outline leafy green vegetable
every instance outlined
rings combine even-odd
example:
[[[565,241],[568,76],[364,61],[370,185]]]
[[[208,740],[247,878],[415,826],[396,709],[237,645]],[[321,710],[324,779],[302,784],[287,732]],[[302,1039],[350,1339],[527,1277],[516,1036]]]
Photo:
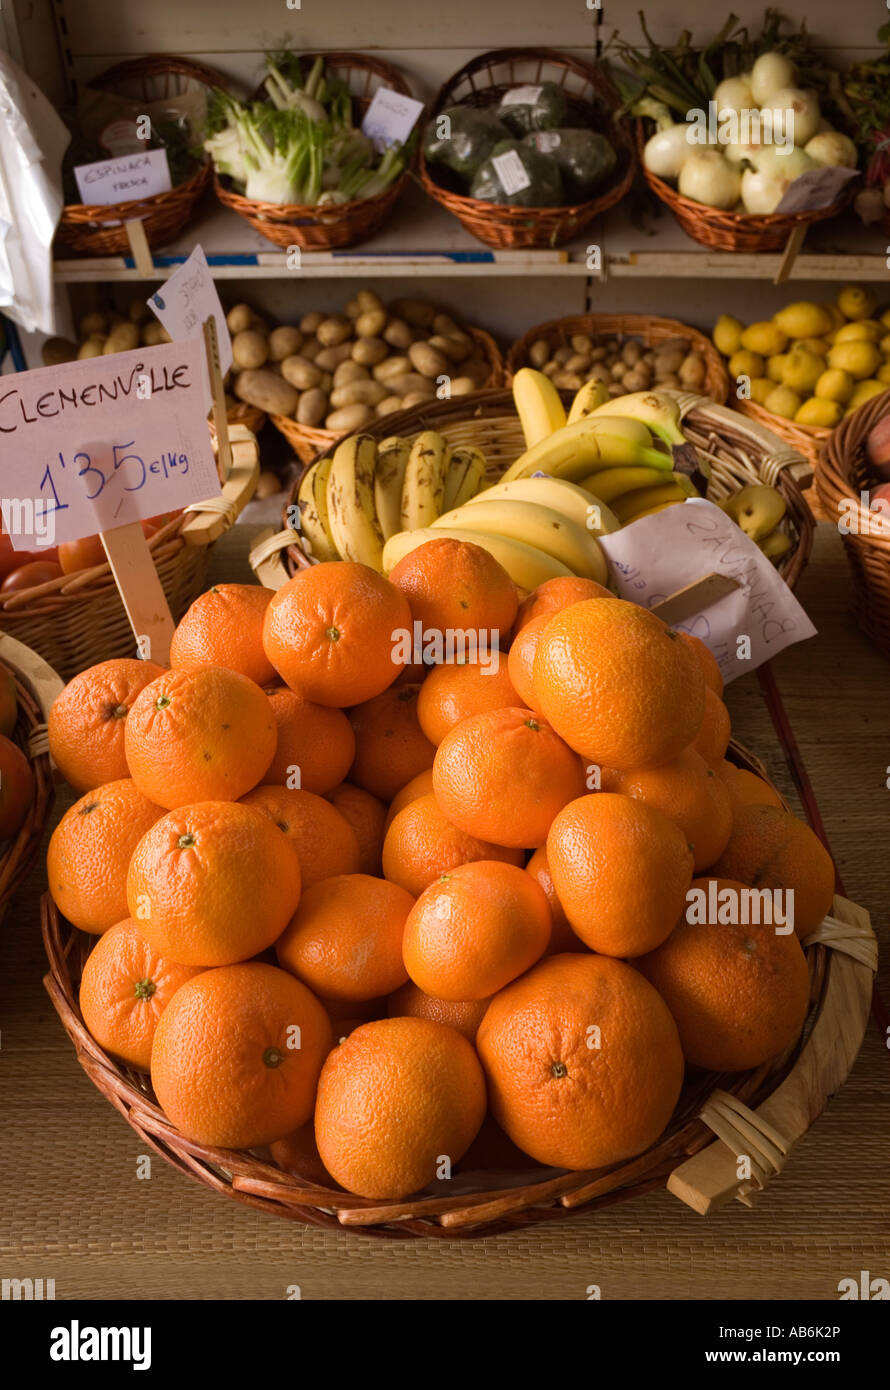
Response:
[[[514,87],[505,92],[497,109],[497,116],[517,137],[533,131],[551,129],[561,126],[565,121],[567,106],[565,94],[561,86],[551,81],[538,84],[531,84]]]
[[[615,151],[605,136],[595,131],[567,128],[554,130],[534,131],[524,137],[523,144],[552,160],[558,167],[565,191],[570,201],[579,202],[590,198],[595,190],[603,184],[614,170],[617,160]]]
[[[494,146],[489,158],[481,165],[474,176],[470,190],[471,197],[489,202],[513,206],[530,207],[561,206],[565,200],[559,169],[552,159],[539,153],[521,141],[507,139]],[[501,158],[506,157],[505,162],[499,165]]]
[[[424,138],[424,155],[428,162],[445,166],[462,180],[469,182],[480,166],[500,141],[509,138],[509,131],[492,110],[476,108],[468,105],[457,105],[446,109],[436,115],[427,125]]]

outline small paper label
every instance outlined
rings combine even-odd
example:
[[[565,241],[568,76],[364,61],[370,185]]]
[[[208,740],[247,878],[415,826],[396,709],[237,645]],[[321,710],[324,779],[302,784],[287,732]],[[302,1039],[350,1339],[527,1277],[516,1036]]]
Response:
[[[226,374],[233,362],[232,344],[223,309],[202,248],[198,243],[183,265],[174,272],[160,289],[149,297],[146,303],[175,341],[198,337],[203,343],[203,325],[211,315],[215,320],[222,376]]]
[[[792,182],[775,210],[776,214],[794,213],[817,210],[831,206],[836,202],[851,179],[858,177],[858,170],[841,167],[827,167],[807,171]]]
[[[540,85],[521,85],[508,90],[501,99],[502,106],[534,104],[540,99],[543,89]]]
[[[395,143],[405,144],[423,110],[423,103],[388,88],[381,87],[376,90],[362,123],[362,131],[372,142],[376,149],[382,150]]]
[[[693,499],[633,523],[615,533],[597,538],[606,555],[619,596],[651,609],[680,590],[710,574],[726,575],[740,586],[677,625],[700,639],[712,650],[726,684],[763,664],[788,646],[816,635],[814,626],[768,558],[720,508],[703,499]]]
[[[85,204],[105,205],[145,198],[172,189],[166,150],[157,148],[75,167],[74,172],[81,198]]]
[[[561,142],[561,134],[557,131],[543,131],[535,133],[534,146],[540,153],[548,153],[560,146]]]
[[[493,157],[491,161],[499,181],[505,193],[509,195],[519,192],[530,186],[531,180],[517,151],[510,150]]]

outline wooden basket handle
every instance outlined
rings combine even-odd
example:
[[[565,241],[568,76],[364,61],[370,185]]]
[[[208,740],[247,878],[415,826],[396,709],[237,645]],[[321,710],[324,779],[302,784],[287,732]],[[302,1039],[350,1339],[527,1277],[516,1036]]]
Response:
[[[708,397],[698,394],[672,391],[668,393],[677,398],[683,418],[694,410],[698,416],[702,415],[719,427],[745,439],[759,452],[765,454],[758,468],[767,483],[774,485],[783,469],[803,468],[806,473],[812,473],[812,467],[802,455],[787,446],[775,433],[765,426],[724,405],[718,404]]]
[[[276,533],[269,527],[258,534],[248,556],[250,567],[263,586],[278,591],[290,578],[283,557],[283,551],[293,544],[300,544],[301,536],[288,528]]]
[[[38,653],[5,632],[0,632],[0,660],[15,669],[20,678],[26,683],[38,704],[46,721],[50,710],[57,697],[64,688],[65,683],[57,673]]]
[[[184,510],[193,516],[182,528],[182,536],[187,545],[209,545],[232,526],[256,490],[260,469],[258,444],[255,436],[243,425],[230,425],[229,432],[232,454],[232,470],[222,486],[221,494],[202,503],[193,504]]]

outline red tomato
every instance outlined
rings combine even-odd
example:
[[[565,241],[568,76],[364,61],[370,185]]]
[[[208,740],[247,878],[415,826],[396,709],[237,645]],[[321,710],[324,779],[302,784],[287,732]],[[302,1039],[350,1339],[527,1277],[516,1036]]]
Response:
[[[103,545],[98,535],[92,535],[73,542],[62,543],[58,548],[58,560],[63,572],[67,574],[104,563],[107,558]]]
[[[5,593],[30,588],[61,577],[63,572],[59,564],[51,561],[31,561],[9,572],[0,585],[0,592]]]

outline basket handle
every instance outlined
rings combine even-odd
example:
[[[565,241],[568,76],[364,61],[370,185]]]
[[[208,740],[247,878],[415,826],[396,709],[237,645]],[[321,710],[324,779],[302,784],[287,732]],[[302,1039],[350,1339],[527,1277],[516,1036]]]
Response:
[[[290,578],[283,559],[283,552],[292,545],[299,544],[301,539],[298,533],[288,528],[276,533],[270,527],[259,533],[249,553],[248,560],[251,568],[264,587],[275,590],[280,589]]]
[[[181,534],[187,545],[209,545],[233,525],[256,489],[260,472],[258,444],[255,435],[243,425],[230,425],[229,432],[232,455],[232,470],[222,486],[221,494],[200,503],[191,504],[184,511],[194,514],[183,527]],[[214,434],[213,445],[216,450],[216,438]]]
[[[759,470],[767,483],[774,485],[783,469],[802,466],[811,473],[812,467],[803,456],[786,445],[775,433],[759,422],[742,415],[728,406],[718,404],[709,397],[692,393],[670,391],[678,402],[683,418],[693,410],[719,426],[728,427],[734,433],[747,439],[758,452],[763,451],[765,456],[759,466]]]
[[[14,668],[18,676],[27,684],[38,704],[46,721],[48,717],[54,701],[64,688],[65,683],[53,668],[35,651],[5,632],[0,632],[0,661]]]

